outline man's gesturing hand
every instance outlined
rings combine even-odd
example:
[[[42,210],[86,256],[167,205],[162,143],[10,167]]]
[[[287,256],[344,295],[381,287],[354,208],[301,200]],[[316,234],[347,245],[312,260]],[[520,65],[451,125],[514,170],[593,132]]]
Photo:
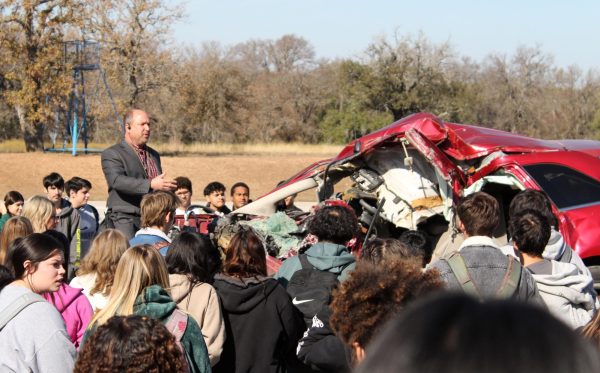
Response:
[[[167,191],[171,191],[176,189],[176,183],[173,179],[169,179],[165,177],[167,173],[164,173],[160,175],[151,180],[151,189],[155,191],[160,190]]]

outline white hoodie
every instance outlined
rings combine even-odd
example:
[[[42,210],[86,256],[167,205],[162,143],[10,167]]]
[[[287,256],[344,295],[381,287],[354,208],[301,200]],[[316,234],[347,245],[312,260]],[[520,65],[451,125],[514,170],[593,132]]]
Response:
[[[532,274],[535,280],[540,294],[552,314],[569,325],[574,329],[586,325],[592,318],[600,305],[598,302],[591,277],[582,274],[577,266],[571,263],[564,263],[551,260],[552,274]]]
[[[572,252],[569,262],[577,267],[580,273],[592,279],[591,273],[585,265],[579,255],[567,245],[561,233],[553,228],[551,228],[551,233],[550,238],[542,254],[543,258],[549,260],[554,260],[558,261],[558,258],[562,258],[565,250],[570,249]],[[506,246],[501,247],[501,251],[506,255],[511,255],[519,259],[516,255],[511,241]],[[560,261],[564,263],[564,260]]]

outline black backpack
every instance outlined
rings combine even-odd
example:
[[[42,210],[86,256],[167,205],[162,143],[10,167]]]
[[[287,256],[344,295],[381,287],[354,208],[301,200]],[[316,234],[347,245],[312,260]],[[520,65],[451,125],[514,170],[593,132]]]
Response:
[[[302,268],[294,273],[287,284],[287,291],[292,298],[292,302],[297,309],[302,312],[307,327],[311,327],[313,317],[322,309],[330,304],[332,291],[339,283],[337,278],[338,274],[320,270],[311,265],[307,258],[306,254],[300,254],[298,257],[300,261]]]

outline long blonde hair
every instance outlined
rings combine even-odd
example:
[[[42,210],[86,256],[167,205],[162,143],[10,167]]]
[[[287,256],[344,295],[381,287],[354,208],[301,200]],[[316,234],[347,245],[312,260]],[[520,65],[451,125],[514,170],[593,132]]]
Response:
[[[44,233],[47,229],[47,223],[55,215],[55,209],[53,204],[46,196],[36,195],[27,200],[24,205],[22,217],[23,216],[29,219],[32,225],[34,233]]]
[[[106,229],[96,236],[91,245],[90,250],[81,262],[81,265],[77,272],[77,276],[81,276],[87,274],[96,274],[94,286],[89,291],[91,295],[99,293],[107,297],[110,293],[113,285],[116,270],[119,260],[128,247],[128,241],[124,234],[115,229]]]
[[[168,291],[169,285],[169,279],[166,264],[161,254],[155,248],[150,245],[136,245],[126,250],[119,261],[117,267],[111,292],[106,306],[96,314],[90,323],[90,327],[104,324],[107,320],[116,315],[125,316],[133,314],[133,307],[137,297],[141,294],[145,288],[151,285],[158,285]]]
[[[31,223],[27,218],[20,216],[14,216],[6,221],[0,234],[0,264],[4,264],[9,245],[17,238],[24,237],[33,233],[33,229]]]

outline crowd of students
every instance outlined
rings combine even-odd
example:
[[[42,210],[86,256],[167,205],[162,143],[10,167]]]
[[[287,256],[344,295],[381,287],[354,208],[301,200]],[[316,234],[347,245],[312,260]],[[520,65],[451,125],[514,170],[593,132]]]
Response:
[[[211,212],[217,217],[232,212],[225,206],[225,186],[218,182],[209,183],[204,190],[206,206],[192,206],[193,185],[187,177],[176,177],[176,192],[158,191],[146,194],[141,201],[141,228],[130,241],[121,231],[101,226],[98,212],[88,202],[92,185],[78,176],[66,181],[55,172],[42,179],[46,194],[25,199],[13,190],[4,199],[6,211],[0,220],[0,370],[44,372],[386,372],[478,372],[482,371],[587,372],[600,370],[600,307],[590,272],[558,231],[549,201],[541,191],[522,190],[511,202],[508,221],[510,240],[502,248],[491,238],[500,217],[498,201],[482,191],[463,198],[456,207],[455,223],[464,238],[460,246],[432,262],[432,246],[423,232],[408,230],[393,238],[369,237],[363,246],[359,221],[351,207],[342,203],[318,206],[303,222],[312,242],[296,256],[285,259],[274,275],[269,275],[265,237],[248,225],[240,224],[227,244],[216,244],[211,237],[187,230],[171,232],[175,216],[183,216],[186,226],[190,215]],[[250,188],[241,181],[230,188],[234,211],[250,202]],[[292,197],[281,210],[296,216]]]

